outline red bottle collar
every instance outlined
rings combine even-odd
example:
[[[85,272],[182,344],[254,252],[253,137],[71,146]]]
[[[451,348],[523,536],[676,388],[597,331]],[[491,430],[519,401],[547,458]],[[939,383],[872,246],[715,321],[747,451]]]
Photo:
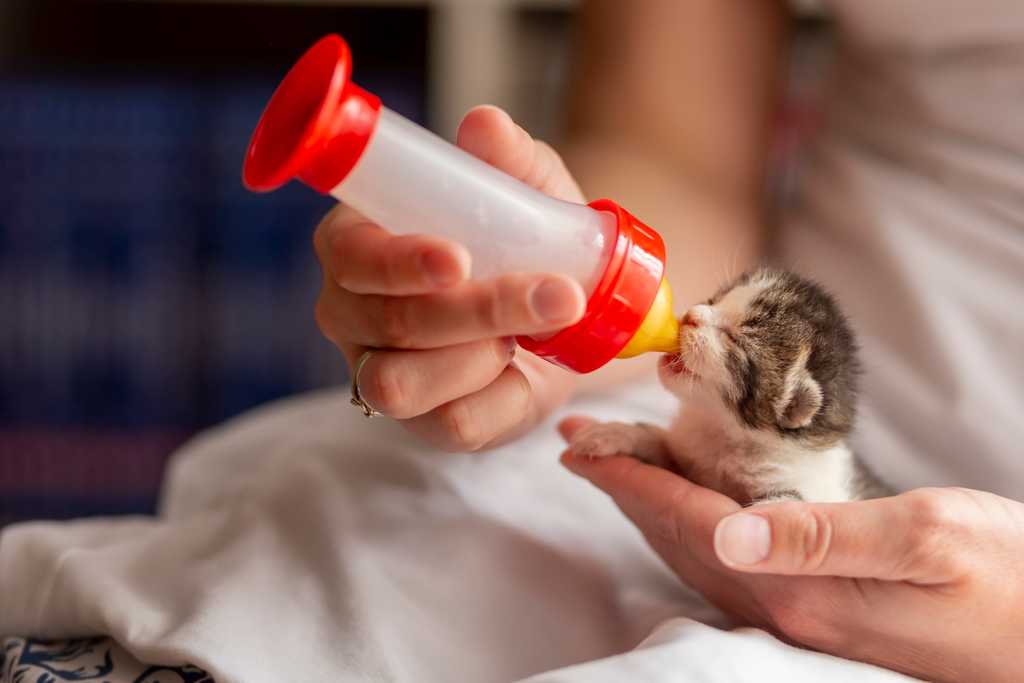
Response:
[[[607,211],[616,216],[617,228],[614,250],[604,273],[590,297],[584,315],[579,322],[542,341],[520,336],[517,341],[523,348],[564,368],[583,374],[596,370],[617,356],[636,333],[654,302],[665,271],[665,247],[661,236],[613,201],[599,198],[588,205],[596,210]]]

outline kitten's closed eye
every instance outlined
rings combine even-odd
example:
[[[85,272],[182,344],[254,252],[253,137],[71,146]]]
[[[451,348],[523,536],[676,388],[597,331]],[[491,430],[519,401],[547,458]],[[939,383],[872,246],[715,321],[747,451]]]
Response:
[[[719,328],[719,329],[732,344],[737,346],[739,345],[739,341],[737,333],[733,331],[733,329],[727,326],[723,326]]]

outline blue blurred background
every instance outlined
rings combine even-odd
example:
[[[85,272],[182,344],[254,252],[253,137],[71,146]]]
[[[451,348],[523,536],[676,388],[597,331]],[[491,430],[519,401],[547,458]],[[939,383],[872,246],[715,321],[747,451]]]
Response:
[[[4,53],[0,68],[0,524],[26,518],[152,511],[166,455],[196,431],[273,398],[345,380],[343,360],[316,331],[312,312],[320,274],[310,245],[313,227],[332,202],[297,184],[268,195],[251,195],[240,185],[240,168],[247,140],[263,106],[284,71],[307,46],[326,32],[343,31],[359,56],[358,79],[400,113],[424,121],[426,12],[415,8],[376,10],[350,7],[4,0]]]

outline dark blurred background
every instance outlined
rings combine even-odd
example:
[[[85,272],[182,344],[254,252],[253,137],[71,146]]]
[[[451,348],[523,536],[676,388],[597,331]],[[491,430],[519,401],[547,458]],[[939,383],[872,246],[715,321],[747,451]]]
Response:
[[[311,230],[332,201],[295,184],[268,195],[251,195],[239,183],[243,152],[260,111],[281,76],[304,49],[325,33],[341,32],[352,46],[357,83],[378,94],[389,107],[451,138],[462,111],[475,102],[499,103],[539,137],[556,138],[571,41],[573,3],[563,0],[410,2],[193,2],[62,0],[0,0],[0,525],[16,520],[153,511],[165,459],[193,433],[271,399],[345,381],[344,362],[316,330],[312,313],[320,275],[310,246]],[[778,186],[789,184],[787,164],[801,132],[813,124],[814,108],[810,87],[821,59],[821,23],[811,18],[801,23],[807,37],[795,61],[791,97],[780,122]]]

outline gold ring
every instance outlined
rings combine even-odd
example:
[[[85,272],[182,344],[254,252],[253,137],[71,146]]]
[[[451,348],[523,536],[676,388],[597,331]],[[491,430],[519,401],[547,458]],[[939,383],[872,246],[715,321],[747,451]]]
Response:
[[[359,375],[365,363],[372,353],[372,350],[366,350],[359,358],[356,363],[352,382],[350,403],[355,406],[360,408],[366,418],[370,418],[383,414],[371,406],[362,398],[359,387]]]

